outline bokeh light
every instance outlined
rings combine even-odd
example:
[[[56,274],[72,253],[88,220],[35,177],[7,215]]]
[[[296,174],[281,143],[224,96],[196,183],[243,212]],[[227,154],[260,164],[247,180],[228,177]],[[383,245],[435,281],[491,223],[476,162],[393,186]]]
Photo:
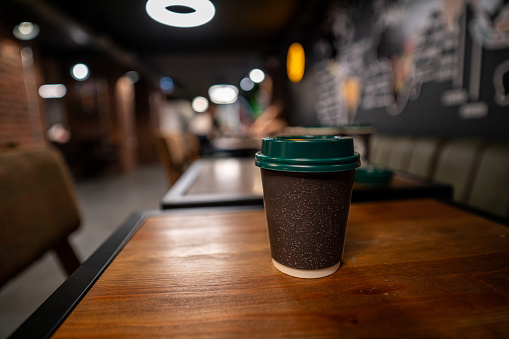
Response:
[[[90,75],[89,70],[89,69],[86,65],[82,63],[78,63],[71,68],[71,74],[74,79],[80,81],[86,80],[89,76]]]
[[[62,84],[47,84],[40,86],[38,91],[39,95],[43,98],[60,98],[64,97],[67,91],[65,86]]]
[[[196,97],[195,97],[192,102],[192,107],[196,112],[201,113],[207,111],[209,104],[208,100],[204,97],[200,96]]]
[[[245,91],[249,91],[253,89],[255,85],[255,84],[249,77],[245,77],[241,80],[240,85],[241,89]]]
[[[164,94],[169,94],[173,93],[174,89],[174,83],[172,78],[168,77],[164,77],[160,79],[160,87]]]
[[[20,24],[15,26],[13,30],[13,34],[17,39],[22,40],[31,40],[38,36],[40,31],[39,26],[30,22],[21,22]]]
[[[249,74],[249,78],[255,83],[261,83],[265,78],[265,74],[262,70],[258,69],[253,69]]]
[[[236,102],[238,98],[238,88],[232,85],[226,85],[222,84],[220,85],[215,85],[210,87],[208,91],[209,96],[211,101],[216,104],[228,104]]]

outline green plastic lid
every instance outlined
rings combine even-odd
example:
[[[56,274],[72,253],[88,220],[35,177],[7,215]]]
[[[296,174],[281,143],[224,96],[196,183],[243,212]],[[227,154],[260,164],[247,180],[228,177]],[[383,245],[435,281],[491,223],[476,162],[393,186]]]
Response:
[[[255,165],[261,168],[280,171],[297,172],[334,172],[352,170],[360,166],[360,157],[358,153],[354,152],[352,137],[328,136],[323,136],[313,135],[311,136],[297,136],[269,137],[262,140],[262,150],[255,155]]]

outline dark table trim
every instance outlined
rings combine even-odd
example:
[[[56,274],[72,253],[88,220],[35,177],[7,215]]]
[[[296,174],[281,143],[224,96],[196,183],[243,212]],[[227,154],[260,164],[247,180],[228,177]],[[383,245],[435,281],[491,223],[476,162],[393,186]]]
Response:
[[[382,201],[387,200],[398,200],[423,198],[427,197],[442,200],[452,200],[453,196],[453,187],[450,185],[438,183],[404,173],[396,173],[403,179],[407,178],[410,180],[414,180],[422,182],[424,186],[416,186],[394,187],[381,185],[376,190],[372,189],[364,189],[360,188],[352,190],[352,202]]]
[[[72,311],[81,300],[118,253],[140,226],[145,218],[145,214],[133,214],[106,241],[65,281],[9,338],[48,338],[55,332],[58,327]]]
[[[159,215],[176,214],[190,214],[191,210],[187,209],[176,209],[171,211],[150,211],[134,213],[64,282],[60,286],[38,309],[13,332],[9,338],[19,338],[23,339],[30,338],[50,338],[53,334],[71,313],[99,278],[116,256],[143,224],[147,218]],[[260,206],[245,206],[241,207],[219,208],[200,208],[192,210],[193,215],[208,212],[220,213],[227,211],[238,211],[254,209],[260,209]]]
[[[204,163],[199,160],[193,163],[162,198],[161,201],[161,209],[167,209],[197,207],[241,206],[258,205],[263,206],[263,200],[262,196],[253,194],[212,194],[194,195],[188,198],[185,197],[185,193],[188,191],[200,174]],[[211,159],[219,159],[217,158],[208,158]]]
[[[480,209],[472,206],[466,205],[465,203],[455,202],[448,199],[437,199],[443,202],[459,209],[466,211],[473,214],[509,227],[509,219]]]

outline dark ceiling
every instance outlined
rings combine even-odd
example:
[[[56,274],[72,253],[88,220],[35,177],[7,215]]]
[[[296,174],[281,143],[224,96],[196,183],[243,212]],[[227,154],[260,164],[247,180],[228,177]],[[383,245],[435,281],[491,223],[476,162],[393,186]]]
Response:
[[[174,78],[182,93],[189,95],[205,95],[208,86],[219,82],[237,84],[248,71],[255,67],[263,68],[269,60],[280,63],[284,52],[292,40],[307,39],[305,35],[318,25],[329,0],[211,0],[216,9],[216,15],[208,24],[193,28],[177,28],[163,25],[151,19],[145,12],[146,0],[8,0],[9,4],[3,1],[3,19],[36,22],[42,27],[38,42],[43,56],[72,59],[91,53],[106,53],[117,61],[135,69],[154,80],[163,75]]]

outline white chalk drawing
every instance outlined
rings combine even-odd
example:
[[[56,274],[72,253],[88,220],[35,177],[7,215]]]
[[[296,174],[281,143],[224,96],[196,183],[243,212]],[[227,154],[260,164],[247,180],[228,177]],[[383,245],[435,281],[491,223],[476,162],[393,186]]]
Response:
[[[509,60],[498,65],[494,72],[493,80],[493,84],[495,89],[495,101],[501,106],[505,106],[509,105],[509,92],[508,94],[509,89],[506,89],[503,82],[503,78],[505,74],[509,72]]]
[[[354,26],[344,11],[334,17],[332,35],[342,42],[334,45],[338,50],[334,58],[335,66],[329,62],[320,64],[319,82],[323,80],[328,84],[319,88],[317,109],[320,121],[327,125],[354,121],[359,106],[365,111],[383,107],[389,115],[401,114],[409,101],[418,99],[424,83],[451,81],[453,88],[442,93],[442,104],[449,107],[458,106],[458,116],[462,119],[480,119],[488,116],[488,104],[479,101],[480,95],[483,49],[490,50],[509,48],[509,5],[507,1],[489,0],[430,0],[426,1],[410,0],[393,1],[387,0],[376,0],[371,3],[374,21],[371,35],[353,42]],[[501,106],[509,106],[509,88],[505,88],[503,79],[509,68],[509,61],[500,64],[495,70],[493,76],[496,103]],[[470,40],[469,63],[465,64],[466,40]]]
[[[470,24],[469,28],[473,39],[484,48],[488,50],[492,50],[501,49],[509,47],[509,36],[508,32],[509,28],[509,4],[506,4],[502,1],[483,1],[471,1],[475,7],[476,16]]]

